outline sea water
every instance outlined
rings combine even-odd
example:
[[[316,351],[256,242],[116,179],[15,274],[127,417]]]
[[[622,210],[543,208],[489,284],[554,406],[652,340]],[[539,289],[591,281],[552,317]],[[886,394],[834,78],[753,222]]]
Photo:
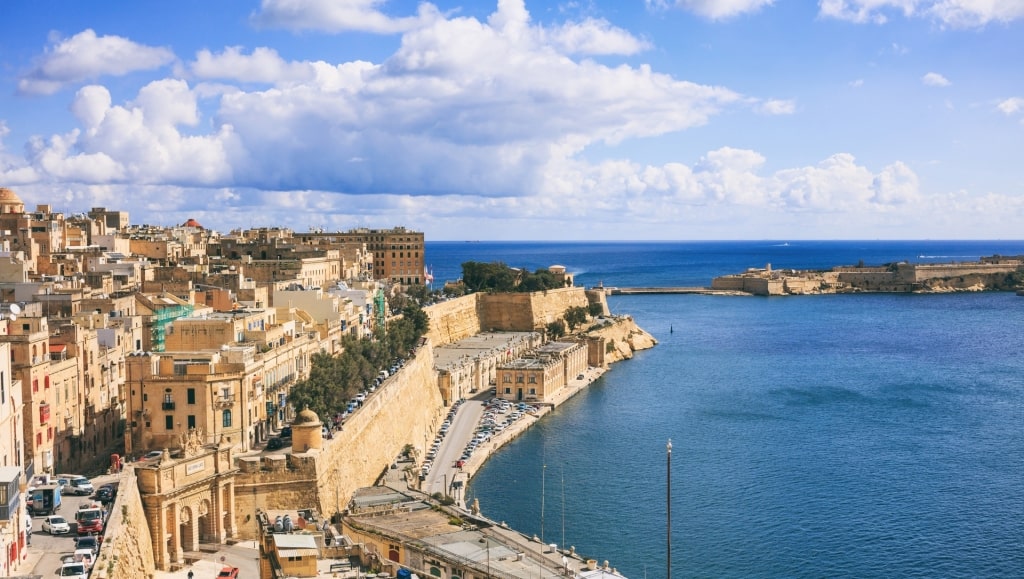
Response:
[[[470,484],[466,497],[479,499],[484,514],[549,543],[573,547],[585,557],[606,561],[630,578],[666,576],[667,504],[671,504],[671,565],[675,577],[1021,577],[1024,573],[1024,300],[1011,293],[963,293],[938,295],[866,294],[762,298],[691,295],[646,295],[610,297],[612,312],[630,314],[659,340],[658,346],[622,363],[493,456]],[[772,263],[774,268],[810,268],[859,263],[967,261],[994,254],[1024,254],[1024,242],[709,242],[705,243],[428,244],[428,263],[455,276],[462,260],[499,261],[532,269],[558,263],[576,273],[579,285],[658,286],[710,285],[710,277]],[[673,444],[670,467],[666,443]]]

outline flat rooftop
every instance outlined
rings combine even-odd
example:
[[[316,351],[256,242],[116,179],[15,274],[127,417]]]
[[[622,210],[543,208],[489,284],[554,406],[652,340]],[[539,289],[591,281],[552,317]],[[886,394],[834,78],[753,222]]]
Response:
[[[477,357],[492,357],[506,350],[512,345],[538,335],[534,332],[488,332],[465,338],[455,343],[434,347],[434,367],[440,370],[457,367],[470,361]]]

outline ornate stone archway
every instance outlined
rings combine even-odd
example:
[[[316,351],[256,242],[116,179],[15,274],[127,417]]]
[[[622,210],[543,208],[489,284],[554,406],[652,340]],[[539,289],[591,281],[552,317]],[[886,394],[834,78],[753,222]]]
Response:
[[[173,564],[184,562],[184,552],[199,551],[200,542],[219,543],[236,536],[234,525],[234,477],[237,472],[231,462],[230,445],[226,443],[204,447],[197,443],[199,436],[195,434],[182,442],[182,458],[171,458],[167,451],[159,462],[136,467],[136,472],[148,523],[153,535],[154,557],[158,569],[170,570]],[[164,532],[152,532],[160,528]]]

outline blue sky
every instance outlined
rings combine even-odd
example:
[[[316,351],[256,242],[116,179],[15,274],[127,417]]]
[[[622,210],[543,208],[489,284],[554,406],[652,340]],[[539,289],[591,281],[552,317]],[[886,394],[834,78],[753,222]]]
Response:
[[[337,229],[402,226],[424,231],[429,239],[914,239],[1019,238],[1024,205],[1024,0],[655,0],[432,2],[365,0],[247,0],[82,3],[76,0],[8,0],[0,24],[0,185],[14,189],[29,206],[46,203],[71,214],[99,206],[129,211],[132,223],[175,224],[193,218],[217,230],[266,226]]]

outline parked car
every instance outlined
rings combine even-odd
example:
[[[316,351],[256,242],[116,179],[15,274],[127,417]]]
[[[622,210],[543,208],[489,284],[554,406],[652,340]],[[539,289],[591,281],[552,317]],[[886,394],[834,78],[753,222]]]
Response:
[[[75,543],[75,550],[77,551],[81,549],[90,549],[94,554],[98,552],[99,546],[99,542],[96,536],[81,536],[76,538]]]
[[[237,579],[240,570],[236,567],[224,566],[217,576],[218,579]]]
[[[104,505],[108,504],[114,500],[115,494],[114,489],[109,486],[105,486],[98,489],[94,495],[93,498],[99,502]]]
[[[45,518],[42,524],[42,530],[52,535],[63,534],[70,533],[70,525],[64,517],[57,515],[52,515]]]
[[[276,450],[284,448],[284,442],[280,437],[276,437],[271,439],[267,442],[266,449],[269,450]]]
[[[287,439],[292,437],[292,428],[293,427],[289,426],[282,427],[280,432],[279,437],[283,439]]]
[[[84,548],[82,549],[76,549],[73,555],[75,562],[79,562],[85,565],[88,570],[91,570],[94,564],[95,555],[89,548]]]
[[[86,477],[78,477],[70,480],[68,490],[68,494],[73,494],[85,496],[91,495],[95,490],[91,482]]]
[[[138,460],[143,461],[148,461],[159,460],[163,456],[163,452],[158,450],[154,450],[149,452]]]
[[[88,570],[85,564],[80,562],[64,563],[59,570],[58,574],[60,577],[76,579],[87,579],[88,575]]]

